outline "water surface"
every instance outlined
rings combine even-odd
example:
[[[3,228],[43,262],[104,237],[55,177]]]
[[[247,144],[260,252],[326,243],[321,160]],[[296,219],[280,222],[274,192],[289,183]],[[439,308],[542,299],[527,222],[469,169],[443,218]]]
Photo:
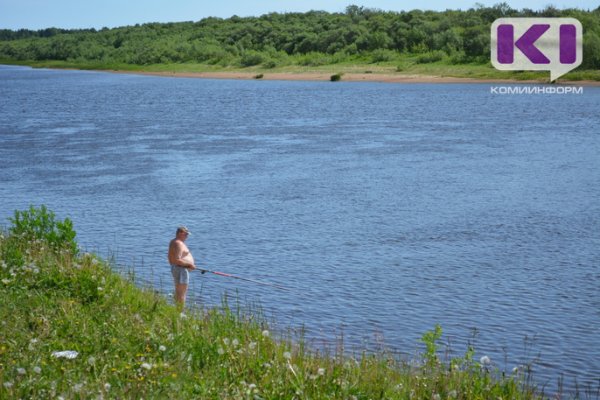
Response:
[[[552,389],[562,374],[569,390],[577,384],[598,386],[600,375],[600,177],[599,88],[586,87],[581,95],[493,95],[488,84],[393,84],[179,79],[89,72],[34,70],[18,67],[0,67],[0,218],[4,222],[15,210],[41,204],[74,221],[81,247],[116,257],[118,264],[134,268],[137,279],[169,294],[172,284],[165,252],[177,226],[185,223],[193,233],[187,244],[204,267],[288,286],[294,290],[286,292],[211,275],[193,275],[190,296],[193,302],[218,306],[225,291],[247,302],[258,301],[281,328],[305,326],[307,338],[316,346],[333,343],[342,335],[347,347],[375,349],[383,345],[403,355],[415,354],[420,336],[439,322],[454,353],[463,354],[468,342],[475,343],[477,358],[487,354],[502,371],[533,360],[537,383]]]

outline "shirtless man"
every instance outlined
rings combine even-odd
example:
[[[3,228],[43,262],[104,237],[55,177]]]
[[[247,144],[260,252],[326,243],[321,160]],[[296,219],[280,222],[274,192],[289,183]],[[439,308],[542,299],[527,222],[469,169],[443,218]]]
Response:
[[[175,301],[181,312],[185,305],[186,295],[189,282],[189,271],[196,269],[193,257],[185,243],[184,243],[190,233],[186,227],[182,226],[177,228],[176,237],[171,240],[169,247],[168,258],[175,285]]]

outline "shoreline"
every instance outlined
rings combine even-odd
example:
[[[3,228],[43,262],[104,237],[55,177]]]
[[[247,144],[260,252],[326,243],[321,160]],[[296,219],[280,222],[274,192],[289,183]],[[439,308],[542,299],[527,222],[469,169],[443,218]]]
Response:
[[[269,80],[292,81],[330,81],[332,73],[324,72],[279,72],[267,73],[222,71],[216,72],[186,72],[164,71],[139,71],[117,70],[100,70],[98,71],[122,74],[130,74],[165,77],[184,78],[215,79],[246,80]],[[486,78],[468,78],[422,75],[406,75],[386,73],[343,73],[340,82],[365,82],[388,83],[415,83],[419,84],[428,83],[471,83],[526,84],[538,84],[542,85],[551,84],[547,81]],[[555,84],[573,86],[600,86],[600,81],[580,80],[582,81],[561,81]],[[256,77],[262,75],[261,79]]]
[[[438,75],[396,73],[387,71],[379,72],[309,71],[296,72],[292,71],[279,72],[259,71],[206,71],[202,72],[182,71],[158,71],[98,68],[80,68],[73,66],[62,66],[19,64],[5,64],[27,66],[33,68],[43,68],[61,70],[93,71],[120,74],[141,75],[163,77],[209,79],[250,80],[306,81],[322,82],[331,80],[332,75],[341,74],[340,82],[360,82],[410,84],[434,84],[438,83],[447,84],[519,84],[542,85],[575,86],[600,87],[600,81],[586,79],[578,80],[562,80],[552,83],[545,79],[526,79],[479,77],[458,77]]]

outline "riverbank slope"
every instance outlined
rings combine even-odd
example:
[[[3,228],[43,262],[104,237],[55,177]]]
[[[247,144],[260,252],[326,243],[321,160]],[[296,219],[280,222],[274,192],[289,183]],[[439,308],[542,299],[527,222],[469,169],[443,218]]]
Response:
[[[109,264],[93,254],[81,254],[74,246],[74,233],[70,220],[54,223],[54,214],[32,208],[12,221],[16,224],[0,234],[0,371],[0,398],[101,398],[304,399],[359,399],[376,398],[399,399],[487,399],[491,398],[538,399],[544,396],[529,385],[529,376],[526,370],[501,373],[489,359],[473,360],[471,349],[462,357],[441,360],[437,347],[442,335],[440,326],[422,336],[426,351],[414,360],[399,360],[386,353],[349,356],[338,349],[323,355],[308,348],[300,338],[284,338],[273,334],[257,310],[246,312],[230,309],[225,302],[222,308],[190,310],[185,317],[165,298],[151,289],[137,287],[131,278],[116,274]]]

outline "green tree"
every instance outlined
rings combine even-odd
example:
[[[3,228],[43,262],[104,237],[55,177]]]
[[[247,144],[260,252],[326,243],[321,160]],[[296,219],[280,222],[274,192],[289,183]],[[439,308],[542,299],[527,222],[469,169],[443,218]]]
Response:
[[[478,57],[489,57],[490,35],[489,30],[485,30],[481,27],[477,26],[478,27],[471,27],[466,29],[463,35],[463,46],[466,55],[474,59]]]
[[[445,58],[446,53],[454,63],[489,60],[489,32],[492,21],[499,17],[512,16],[571,16],[580,20],[584,28],[584,68],[598,68],[598,38],[600,34],[600,7],[593,11],[573,9],[560,10],[550,6],[538,11],[528,9],[514,10],[505,2],[489,7],[479,5],[468,10],[389,12],[350,5],[341,13],[314,11],[303,13],[272,13],[257,17],[206,18],[196,22],[154,23],[99,30],[70,30],[51,28],[36,31],[0,29],[0,57],[7,60],[26,61],[60,60],[67,61],[142,64],[192,62],[225,65],[255,65],[290,60],[289,55],[297,62],[321,65],[326,62],[337,62],[349,56],[363,53],[375,60],[393,59],[397,52],[417,54],[422,61]]]
[[[593,31],[588,31],[584,33],[583,42],[583,59],[581,67],[587,69],[600,69],[600,34]]]

